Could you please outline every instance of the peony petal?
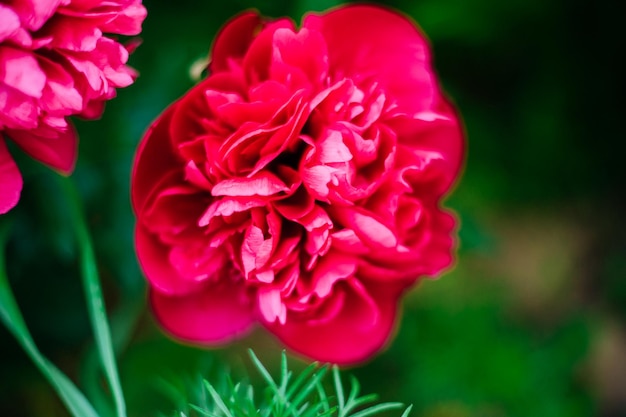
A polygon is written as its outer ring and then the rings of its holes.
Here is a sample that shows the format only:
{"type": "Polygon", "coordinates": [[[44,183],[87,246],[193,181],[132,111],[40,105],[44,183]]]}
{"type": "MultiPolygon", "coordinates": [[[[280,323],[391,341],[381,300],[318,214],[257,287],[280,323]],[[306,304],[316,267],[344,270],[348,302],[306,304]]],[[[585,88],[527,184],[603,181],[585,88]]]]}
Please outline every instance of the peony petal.
{"type": "MultiPolygon", "coordinates": [[[[413,165],[423,169],[425,175],[422,176],[431,186],[422,185],[418,186],[427,193],[438,197],[447,192],[461,171],[465,149],[463,137],[463,128],[458,118],[448,104],[442,101],[440,104],[441,110],[436,118],[422,119],[403,117],[395,119],[389,123],[398,136],[398,144],[400,151],[398,152],[399,166],[408,166],[413,165]],[[428,165],[433,162],[437,165],[429,167],[428,165]]],[[[421,182],[417,176],[418,182],[421,182]]]]}
{"type": "Polygon", "coordinates": [[[185,184],[180,184],[178,175],[171,171],[170,174],[163,177],[153,189],[142,210],[144,224],[151,232],[169,236],[174,236],[183,233],[189,229],[196,229],[197,219],[201,216],[209,198],[199,194],[198,190],[185,184]]]}
{"type": "Polygon", "coordinates": [[[293,22],[288,19],[283,18],[274,21],[266,25],[263,29],[254,39],[250,44],[243,59],[243,68],[246,79],[251,86],[269,79],[273,53],[274,33],[280,29],[286,29],[295,30],[293,22]]]}
{"type": "Polygon", "coordinates": [[[261,200],[246,198],[243,199],[239,198],[223,198],[213,202],[203,214],[198,221],[198,225],[202,227],[209,225],[214,217],[227,217],[233,215],[233,214],[247,211],[253,208],[265,206],[266,202],[261,200]]]}
{"type": "Polygon", "coordinates": [[[0,45],[0,82],[17,90],[31,97],[40,99],[46,82],[46,76],[32,53],[17,49],[0,45]]]}
{"type": "Polygon", "coordinates": [[[76,87],[72,76],[60,64],[53,61],[42,56],[38,56],[38,62],[45,73],[47,78],[47,82],[43,91],[41,103],[43,110],[50,114],[59,114],[63,116],[80,112],[83,108],[83,98],[76,87]]]}
{"type": "Polygon", "coordinates": [[[141,26],[143,21],[147,15],[147,9],[141,4],[130,4],[122,10],[116,10],[110,13],[112,17],[105,20],[101,27],[102,31],[106,33],[112,33],[129,36],[138,35],[141,31],[141,26]]]}
{"type": "Polygon", "coordinates": [[[25,152],[35,159],[64,174],[69,174],[73,171],[77,156],[78,148],[78,138],[75,129],[71,124],[61,128],[54,126],[48,126],[42,125],[39,129],[31,130],[9,130],[8,134],[25,152]]]}
{"type": "Polygon", "coordinates": [[[289,191],[289,187],[275,175],[268,171],[262,171],[249,178],[237,178],[227,179],[215,184],[211,192],[213,196],[230,196],[234,197],[265,196],[271,196],[283,192],[289,191]]]}
{"type": "Polygon", "coordinates": [[[4,141],[0,136],[0,214],[3,214],[7,212],[16,205],[19,200],[22,187],[22,178],[17,166],[8,151],[4,141]]]}
{"type": "Polygon", "coordinates": [[[180,295],[189,294],[198,290],[200,283],[195,280],[189,280],[181,277],[174,267],[169,261],[169,248],[159,242],[157,236],[151,233],[142,224],[137,224],[135,231],[135,244],[138,259],[144,273],[152,286],[162,293],[173,295],[180,295]]]}
{"type": "Polygon", "coordinates": [[[290,28],[280,28],[274,31],[272,61],[270,72],[272,80],[277,80],[294,90],[299,88],[320,87],[327,77],[328,67],[328,52],[324,38],[316,31],[312,31],[305,28],[296,33],[290,28]]]}
{"type": "Polygon", "coordinates": [[[209,67],[212,72],[226,71],[230,69],[230,62],[241,59],[245,54],[257,31],[261,28],[263,23],[261,18],[257,13],[251,12],[244,12],[227,22],[222,28],[215,39],[211,55],[212,59],[209,67]]]}
{"type": "Polygon", "coordinates": [[[312,273],[312,283],[313,291],[321,298],[327,297],[331,293],[333,286],[337,281],[351,277],[356,271],[356,264],[355,259],[337,252],[331,252],[320,259],[316,267],[312,273]]]}
{"type": "Polygon", "coordinates": [[[337,207],[330,210],[332,216],[339,221],[342,225],[353,230],[362,241],[369,246],[375,248],[393,248],[398,244],[398,240],[394,231],[377,219],[373,213],[369,213],[365,210],[358,207],[337,207]]]}
{"type": "Polygon", "coordinates": [[[0,3],[0,42],[2,42],[8,38],[14,35],[20,28],[20,21],[18,15],[10,8],[0,3]]]}
{"type": "Polygon", "coordinates": [[[253,322],[253,305],[246,293],[245,287],[240,284],[226,281],[215,285],[207,285],[192,294],[181,296],[169,296],[158,291],[151,291],[150,300],[155,316],[163,328],[174,337],[184,341],[199,344],[213,345],[222,344],[243,336],[251,329],[253,322]]]}
{"type": "Polygon", "coordinates": [[[371,262],[364,262],[359,268],[359,275],[369,279],[387,281],[398,278],[414,280],[424,275],[433,277],[452,265],[455,240],[453,232],[457,222],[451,214],[436,207],[426,206],[422,211],[418,225],[410,230],[404,231],[400,245],[394,249],[387,249],[371,252],[368,256],[371,262]]]}
{"type": "Polygon", "coordinates": [[[350,161],[353,157],[348,147],[344,143],[342,134],[338,131],[334,130],[330,130],[325,136],[317,145],[317,157],[322,164],[343,163],[350,161]]]}
{"type": "Polygon", "coordinates": [[[287,309],[281,298],[280,289],[265,287],[260,289],[259,289],[257,297],[258,301],[257,301],[261,315],[268,323],[273,323],[277,321],[281,324],[284,324],[286,320],[287,309]]]}
{"type": "Polygon", "coordinates": [[[8,129],[34,129],[38,126],[40,113],[41,109],[39,108],[37,99],[28,96],[6,85],[0,83],[0,127],[5,127],[8,129]]]}
{"type": "Polygon", "coordinates": [[[135,161],[131,176],[132,180],[131,195],[132,203],[135,213],[138,214],[142,209],[146,199],[151,192],[158,178],[177,168],[176,160],[172,156],[172,151],[170,143],[169,126],[173,114],[176,109],[175,105],[164,112],[149,128],[139,146],[134,161],[135,161]]]}
{"type": "Polygon", "coordinates": [[[376,80],[382,83],[389,96],[394,98],[401,110],[413,114],[429,108],[438,92],[433,78],[428,45],[424,35],[417,29],[417,25],[408,18],[398,13],[374,5],[358,5],[338,8],[322,15],[310,14],[303,19],[303,27],[320,31],[329,46],[329,60],[331,75],[339,80],[345,77],[350,77],[356,79],[374,76],[376,80]]]}
{"type": "Polygon", "coordinates": [[[59,16],[48,23],[40,33],[42,37],[51,37],[50,47],[73,51],[94,51],[98,41],[103,35],[101,30],[90,22],[82,18],[75,18],[63,16],[59,16]]]}
{"type": "Polygon", "coordinates": [[[18,14],[23,25],[33,32],[39,30],[55,12],[59,6],[65,0],[25,0],[21,1],[13,1],[11,6],[18,14]]]}
{"type": "Polygon", "coordinates": [[[296,352],[315,360],[343,365],[355,364],[363,361],[382,348],[390,337],[395,323],[398,300],[403,287],[372,283],[366,288],[353,279],[352,281],[338,283],[329,300],[333,310],[331,320],[301,319],[295,314],[288,314],[285,324],[266,322],[262,323],[285,344],[296,352]],[[333,305],[333,298],[346,297],[341,303],[333,305]]]}

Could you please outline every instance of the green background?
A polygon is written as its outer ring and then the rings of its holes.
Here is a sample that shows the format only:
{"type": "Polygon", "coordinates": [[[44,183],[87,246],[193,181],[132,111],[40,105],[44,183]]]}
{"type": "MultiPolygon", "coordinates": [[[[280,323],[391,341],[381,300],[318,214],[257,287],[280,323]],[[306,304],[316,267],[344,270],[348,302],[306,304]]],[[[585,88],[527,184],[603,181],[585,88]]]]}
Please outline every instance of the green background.
{"type": "MultiPolygon", "coordinates": [[[[436,67],[445,88],[459,108],[466,126],[468,151],[464,176],[446,203],[460,218],[460,245],[455,268],[436,280],[424,281],[404,299],[402,321],[389,348],[367,364],[349,370],[359,378],[365,392],[378,392],[382,400],[414,403],[412,415],[429,417],[502,416],[626,416],[626,224],[624,220],[625,98],[623,8],[616,2],[585,2],[577,0],[435,0],[401,1],[384,2],[417,20],[432,42],[436,67]]],[[[81,137],[79,162],[73,176],[85,203],[120,359],[120,373],[131,417],[170,414],[176,405],[163,388],[163,380],[182,387],[200,371],[218,373],[222,362],[237,370],[251,367],[244,350],[250,346],[272,367],[278,362],[280,346],[261,331],[231,346],[208,352],[175,344],[160,334],[145,306],[145,285],[134,256],[132,234],[134,222],[128,197],[131,161],[137,144],[149,123],[169,104],[193,85],[189,70],[193,62],[206,56],[217,29],[231,16],[253,6],[269,17],[288,15],[299,21],[304,12],[336,6],[336,1],[299,0],[290,3],[234,0],[218,4],[202,0],[144,1],[149,13],[141,37],[144,41],[129,62],[142,74],[133,86],[119,91],[99,122],[75,121],[81,137]]],[[[11,147],[26,180],[20,204],[7,216],[14,224],[8,248],[8,274],[27,322],[43,352],[72,377],[94,402],[105,383],[94,376],[95,358],[65,200],[54,174],[11,147]]],[[[53,392],[6,330],[0,327],[0,417],[68,415],[53,392]]]]}

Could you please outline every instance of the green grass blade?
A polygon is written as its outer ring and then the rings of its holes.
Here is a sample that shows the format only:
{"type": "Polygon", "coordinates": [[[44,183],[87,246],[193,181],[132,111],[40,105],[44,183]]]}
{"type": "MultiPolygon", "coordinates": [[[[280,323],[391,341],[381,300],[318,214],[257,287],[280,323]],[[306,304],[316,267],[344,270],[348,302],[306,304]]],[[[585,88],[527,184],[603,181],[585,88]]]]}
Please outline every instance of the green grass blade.
{"type": "Polygon", "coordinates": [[[217,392],[213,387],[208,381],[205,381],[205,385],[215,404],[226,417],[233,417],[233,416],[229,409],[223,401],[219,394],[217,392]]]}
{"type": "Polygon", "coordinates": [[[340,415],[342,415],[345,404],[344,388],[341,380],[338,366],[333,365],[332,370],[333,377],[337,398],[338,407],[340,415]]]}
{"type": "Polygon", "coordinates": [[[358,381],[355,377],[351,375],[350,378],[351,384],[350,382],[351,387],[350,392],[348,398],[348,402],[351,402],[357,399],[358,395],[360,391],[360,385],[358,381]]]}
{"type": "Polygon", "coordinates": [[[271,388],[276,395],[279,391],[278,387],[268,371],[255,354],[250,348],[249,350],[249,354],[254,364],[262,376],[271,388]]]}
{"type": "Polygon", "coordinates": [[[324,413],[326,413],[331,409],[330,404],[330,402],[328,396],[327,396],[323,386],[320,382],[316,386],[318,397],[324,413]]]}
{"type": "Polygon", "coordinates": [[[321,367],[303,386],[291,403],[289,408],[287,414],[295,415],[294,412],[307,398],[310,393],[316,388],[324,376],[328,368],[326,367],[321,367]]]}
{"type": "Polygon", "coordinates": [[[388,403],[384,403],[375,405],[364,410],[362,410],[351,415],[351,417],[369,417],[369,416],[381,413],[385,411],[401,408],[405,405],[398,402],[390,402],[388,403]]]}
{"type": "Polygon", "coordinates": [[[288,400],[295,394],[300,387],[314,371],[318,368],[318,362],[313,362],[306,367],[295,379],[287,391],[286,396],[288,400]]]}
{"type": "Polygon", "coordinates": [[[412,403],[411,405],[408,406],[401,416],[402,417],[408,417],[409,414],[413,407],[412,403]]]}
{"type": "Polygon", "coordinates": [[[81,205],[78,193],[70,178],[60,178],[61,185],[67,197],[68,205],[71,211],[72,224],[80,252],[80,261],[83,283],[87,301],[89,315],[104,371],[113,396],[118,417],[126,417],[126,407],[119,378],[105,307],[96,264],[94,252],[81,205]]]}
{"type": "Polygon", "coordinates": [[[379,395],[375,394],[368,394],[368,395],[357,398],[349,402],[350,406],[349,407],[350,410],[354,409],[363,405],[377,400],[379,395]]]}
{"type": "Polygon", "coordinates": [[[287,389],[288,384],[291,376],[291,372],[289,371],[288,366],[287,355],[284,349],[281,354],[281,370],[280,385],[279,389],[283,397],[285,397],[287,389]]]}
{"type": "Polygon", "coordinates": [[[8,232],[7,223],[0,223],[0,319],[17,340],[36,366],[48,380],[72,415],[76,417],[98,417],[97,413],[83,395],[69,379],[55,366],[42,355],[36,346],[29,332],[10,287],[6,274],[4,249],[8,232]]]}

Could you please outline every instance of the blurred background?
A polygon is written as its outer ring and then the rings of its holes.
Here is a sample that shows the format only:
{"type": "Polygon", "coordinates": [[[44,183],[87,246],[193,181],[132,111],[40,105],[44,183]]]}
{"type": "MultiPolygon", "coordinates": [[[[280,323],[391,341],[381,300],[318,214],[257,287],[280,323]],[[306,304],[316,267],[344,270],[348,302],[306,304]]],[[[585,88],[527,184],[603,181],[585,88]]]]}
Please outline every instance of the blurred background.
{"type": "MultiPolygon", "coordinates": [[[[626,210],[624,165],[626,138],[620,124],[625,117],[624,8],[617,2],[584,2],[580,0],[398,0],[384,2],[417,20],[432,42],[436,67],[446,90],[459,108],[466,124],[468,151],[464,176],[446,203],[460,218],[460,244],[455,268],[436,280],[425,280],[404,299],[402,323],[388,349],[367,364],[348,370],[359,378],[366,393],[380,393],[381,400],[413,403],[413,417],[514,416],[626,417],[626,210]]],[[[80,155],[74,177],[82,196],[95,246],[119,359],[120,371],[130,416],[169,415],[176,405],[163,381],[182,386],[199,371],[218,372],[216,363],[228,363],[234,369],[251,369],[245,350],[251,346],[270,367],[277,364],[280,346],[261,331],[234,345],[209,352],[175,344],[160,333],[145,306],[145,285],[134,255],[132,236],[134,221],[129,202],[130,167],[136,146],[148,124],[169,104],[193,85],[189,67],[207,54],[216,31],[231,16],[251,7],[268,16],[292,16],[297,22],[307,10],[319,11],[340,4],[332,0],[298,0],[287,2],[232,0],[218,4],[203,0],[143,0],[150,14],[144,24],[143,43],[129,61],[142,74],[134,86],[120,91],[99,122],[76,122],[81,138],[80,155]]],[[[94,402],[105,385],[95,376],[96,362],[66,205],[55,174],[11,148],[26,179],[22,199],[9,216],[14,223],[8,249],[8,273],[23,314],[41,350],[75,380],[94,402]]],[[[67,416],[66,410],[8,332],[0,327],[0,417],[67,416]]]]}

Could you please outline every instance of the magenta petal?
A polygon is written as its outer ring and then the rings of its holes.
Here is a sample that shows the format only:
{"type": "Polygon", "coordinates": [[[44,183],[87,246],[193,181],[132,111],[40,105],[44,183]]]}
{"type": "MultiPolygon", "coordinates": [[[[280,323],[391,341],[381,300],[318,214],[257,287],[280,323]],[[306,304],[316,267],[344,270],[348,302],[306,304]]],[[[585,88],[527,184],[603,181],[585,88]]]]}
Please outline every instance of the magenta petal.
{"type": "Polygon", "coordinates": [[[340,280],[350,278],[356,270],[356,263],[354,258],[336,252],[332,252],[321,258],[312,274],[312,283],[314,292],[321,298],[327,297],[331,292],[335,283],[340,280]]]}
{"type": "Polygon", "coordinates": [[[373,247],[394,248],[398,243],[398,239],[394,231],[384,224],[378,219],[376,219],[374,214],[357,207],[339,207],[333,210],[333,212],[337,219],[345,226],[353,230],[360,239],[369,246],[373,247]]]}
{"type": "Polygon", "coordinates": [[[338,305],[332,305],[334,300],[328,299],[333,311],[331,320],[310,320],[299,320],[289,315],[284,325],[266,322],[265,326],[272,332],[286,345],[299,353],[316,360],[344,365],[355,364],[363,361],[382,348],[390,337],[395,323],[398,298],[401,293],[401,287],[374,284],[365,288],[354,279],[349,282],[337,283],[337,289],[331,294],[330,298],[343,297],[338,305]]]}
{"type": "Polygon", "coordinates": [[[137,213],[141,210],[147,198],[158,181],[156,179],[161,177],[176,167],[175,160],[172,156],[172,151],[170,143],[169,128],[169,123],[177,106],[172,106],[157,119],[149,128],[139,146],[135,158],[135,163],[133,167],[132,178],[131,196],[134,210],[137,213]]]}
{"type": "Polygon", "coordinates": [[[69,174],[73,171],[76,160],[78,148],[78,138],[72,124],[60,129],[53,127],[48,127],[44,126],[37,130],[32,131],[24,130],[13,130],[9,131],[10,137],[26,152],[35,159],[59,171],[64,174],[69,174]]]}
{"type": "Polygon", "coordinates": [[[181,277],[169,260],[169,248],[159,242],[157,236],[147,231],[144,226],[137,224],[135,232],[135,245],[139,262],[146,276],[152,285],[160,292],[173,295],[178,295],[187,294],[197,290],[199,286],[198,281],[191,280],[181,277]]]}
{"type": "Polygon", "coordinates": [[[318,30],[322,33],[329,47],[329,59],[331,71],[334,67],[337,77],[349,76],[355,78],[376,75],[376,80],[383,83],[390,96],[397,100],[402,110],[411,113],[417,113],[430,107],[436,93],[436,87],[433,78],[427,41],[410,19],[396,12],[372,5],[357,5],[338,8],[327,13],[318,15],[310,14],[304,18],[303,27],[318,30]]]}
{"type": "Polygon", "coordinates": [[[107,20],[102,26],[102,31],[108,33],[115,33],[123,35],[138,35],[141,31],[141,25],[147,14],[146,8],[140,4],[131,4],[118,13],[113,13],[114,17],[112,20],[107,20]]]}
{"type": "Polygon", "coordinates": [[[0,83],[0,96],[5,100],[0,100],[0,126],[6,127],[6,129],[33,129],[37,128],[39,121],[40,110],[37,99],[28,96],[6,85],[0,83]]]}
{"type": "Polygon", "coordinates": [[[291,28],[282,28],[275,31],[273,39],[274,44],[273,53],[273,60],[271,68],[272,79],[278,80],[295,87],[305,86],[309,83],[314,86],[319,86],[327,78],[328,66],[328,54],[325,41],[317,31],[312,31],[305,28],[296,33],[291,28]]]}
{"type": "Polygon", "coordinates": [[[216,37],[212,52],[212,58],[210,68],[212,72],[225,71],[229,69],[229,62],[232,60],[241,59],[255,36],[255,32],[262,26],[262,19],[257,13],[251,12],[244,12],[227,22],[216,37]]]}
{"type": "Polygon", "coordinates": [[[412,165],[423,170],[425,174],[418,178],[417,182],[431,182],[431,187],[419,187],[435,196],[439,196],[446,192],[458,176],[462,166],[464,153],[463,127],[457,116],[447,103],[442,101],[440,105],[442,110],[432,114],[435,118],[423,119],[417,118],[400,117],[390,123],[398,135],[399,159],[399,165],[412,165]],[[426,166],[431,162],[435,162],[439,165],[431,170],[426,166]],[[420,156],[429,154],[434,155],[427,158],[420,156]],[[438,161],[434,161],[435,154],[438,161]]]}
{"type": "Polygon", "coordinates": [[[51,36],[52,40],[50,46],[54,48],[58,48],[71,51],[93,51],[96,47],[97,42],[102,36],[102,31],[91,23],[83,18],[72,18],[63,16],[59,16],[42,30],[42,36],[51,36]]]}
{"type": "Polygon", "coordinates": [[[22,1],[14,1],[11,6],[18,14],[23,25],[32,31],[36,31],[41,28],[44,24],[54,13],[62,1],[63,0],[26,0],[22,1]]]}
{"type": "Polygon", "coordinates": [[[79,113],[83,108],[83,98],[76,87],[72,76],[59,64],[51,60],[44,57],[39,57],[39,62],[46,75],[47,83],[43,91],[43,95],[41,103],[43,109],[50,114],[58,114],[79,113]]]}
{"type": "Polygon", "coordinates": [[[17,49],[0,45],[0,82],[17,90],[31,97],[40,98],[42,94],[46,81],[46,76],[32,53],[17,49]]]}
{"type": "Polygon", "coordinates": [[[0,3],[0,42],[1,42],[15,34],[20,28],[20,21],[18,15],[10,8],[0,3]]]}
{"type": "Polygon", "coordinates": [[[268,171],[262,171],[250,178],[234,178],[221,181],[214,186],[211,192],[213,196],[230,196],[234,197],[247,196],[269,196],[290,190],[277,176],[268,171]]]}
{"type": "Polygon", "coordinates": [[[225,343],[244,335],[250,330],[253,323],[253,305],[248,297],[244,286],[234,283],[224,283],[213,285],[207,285],[203,289],[184,296],[169,296],[156,291],[151,291],[150,298],[154,313],[158,321],[170,334],[179,339],[194,343],[213,345],[225,343]]]}
{"type": "Polygon", "coordinates": [[[22,187],[22,178],[16,164],[8,151],[4,141],[0,136],[0,214],[4,214],[16,205],[19,200],[22,187]]]}
{"type": "Polygon", "coordinates": [[[270,288],[266,287],[259,290],[258,295],[258,304],[261,315],[266,321],[272,323],[277,320],[282,324],[284,324],[286,320],[287,309],[281,299],[280,290],[275,288],[270,288]]]}
{"type": "Polygon", "coordinates": [[[263,30],[258,34],[250,44],[243,59],[243,67],[246,78],[251,85],[268,79],[272,62],[274,35],[277,30],[285,28],[294,31],[294,23],[287,19],[278,19],[265,26],[263,30]]]}

